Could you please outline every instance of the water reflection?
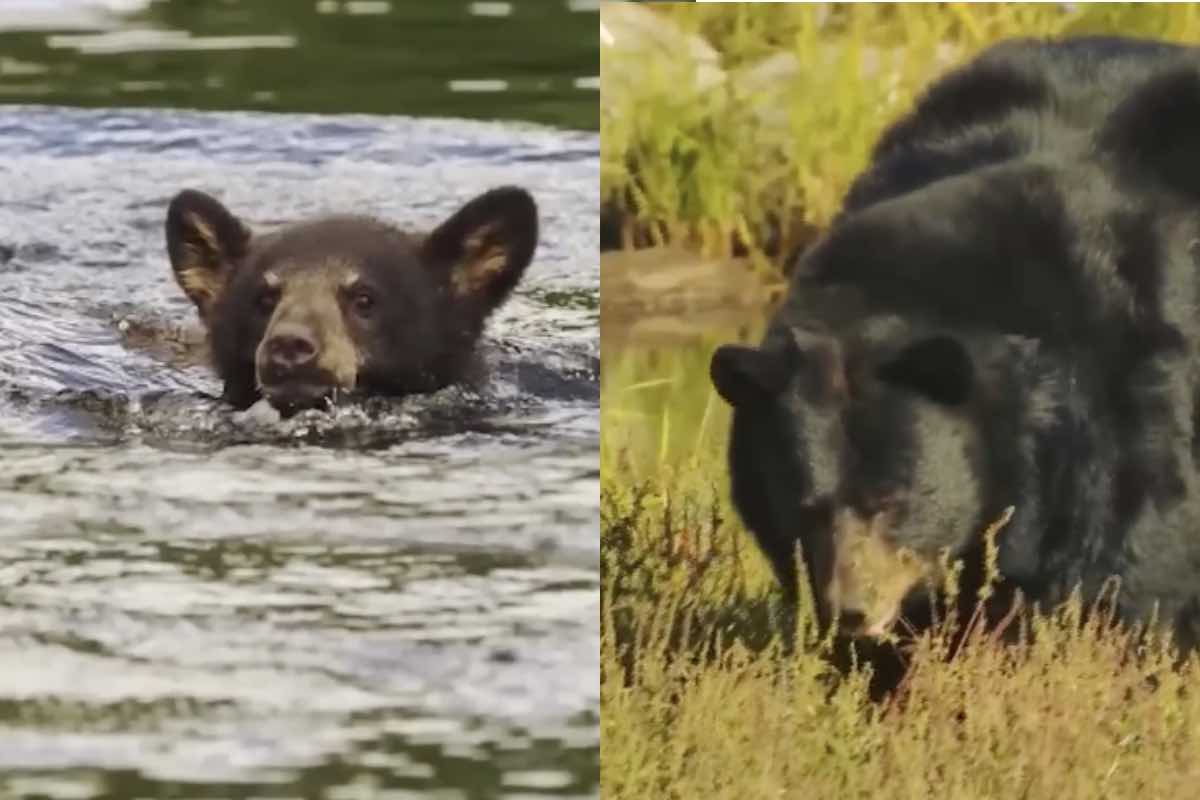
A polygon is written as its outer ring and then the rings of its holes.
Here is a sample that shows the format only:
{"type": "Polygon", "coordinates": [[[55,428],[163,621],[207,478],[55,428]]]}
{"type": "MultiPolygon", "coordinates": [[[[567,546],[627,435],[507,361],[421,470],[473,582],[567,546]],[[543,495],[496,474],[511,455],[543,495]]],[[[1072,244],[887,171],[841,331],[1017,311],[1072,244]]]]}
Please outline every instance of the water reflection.
{"type": "Polygon", "coordinates": [[[591,130],[598,128],[598,3],[558,0],[520,0],[513,2],[385,2],[381,0],[259,0],[235,3],[194,3],[183,0],[91,0],[0,0],[0,103],[36,98],[41,102],[75,105],[144,105],[334,112],[362,112],[463,117],[523,119],[591,130]]]}
{"type": "Polygon", "coordinates": [[[46,38],[46,46],[52,49],[64,49],[73,50],[83,55],[93,55],[159,51],[206,50],[231,50],[275,48],[293,48],[297,46],[297,38],[290,36],[222,36],[195,37],[185,31],[157,30],[124,30],[91,35],[53,35],[46,38]]]}
{"type": "Polygon", "coordinates": [[[708,373],[712,353],[721,343],[757,343],[773,308],[781,299],[783,285],[776,276],[756,272],[744,261],[706,258],[676,248],[605,252],[601,258],[604,283],[601,337],[604,356],[601,367],[603,431],[606,451],[621,458],[622,468],[653,477],[660,466],[707,458],[723,461],[730,413],[728,405],[716,395],[708,373]]]}
{"type": "MultiPolygon", "coordinates": [[[[577,636],[579,618],[598,615],[594,578],[586,570],[481,553],[457,557],[382,541],[332,544],[324,535],[253,539],[228,536],[205,542],[174,532],[140,536],[99,524],[94,529],[33,538],[5,537],[9,559],[0,571],[6,613],[0,625],[0,650],[22,656],[6,659],[0,738],[0,790],[69,798],[66,786],[85,784],[101,798],[134,788],[147,797],[187,790],[189,796],[240,797],[273,785],[337,798],[339,786],[444,791],[430,796],[495,797],[514,787],[553,789],[553,796],[588,795],[595,777],[595,709],[596,676],[577,667],[596,653],[596,634],[577,636]],[[529,653],[536,652],[546,671],[536,683],[528,681],[529,653]]],[[[43,454],[17,452],[18,462],[43,454]]]]}

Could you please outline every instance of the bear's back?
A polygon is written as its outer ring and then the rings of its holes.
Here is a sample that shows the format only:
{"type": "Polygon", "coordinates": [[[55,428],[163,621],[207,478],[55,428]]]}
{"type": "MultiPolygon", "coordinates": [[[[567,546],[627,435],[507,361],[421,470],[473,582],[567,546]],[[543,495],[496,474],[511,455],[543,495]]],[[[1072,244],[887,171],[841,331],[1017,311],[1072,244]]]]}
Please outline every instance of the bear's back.
{"type": "Polygon", "coordinates": [[[870,164],[851,186],[843,202],[843,214],[921,188],[939,179],[1039,153],[1059,153],[1065,159],[1085,155],[1095,133],[1120,103],[1153,75],[1181,64],[1193,64],[1200,70],[1200,49],[1148,40],[1113,37],[1084,37],[1052,42],[1029,39],[1008,40],[990,48],[965,65],[941,77],[919,97],[913,109],[884,131],[873,150],[870,164]]]}

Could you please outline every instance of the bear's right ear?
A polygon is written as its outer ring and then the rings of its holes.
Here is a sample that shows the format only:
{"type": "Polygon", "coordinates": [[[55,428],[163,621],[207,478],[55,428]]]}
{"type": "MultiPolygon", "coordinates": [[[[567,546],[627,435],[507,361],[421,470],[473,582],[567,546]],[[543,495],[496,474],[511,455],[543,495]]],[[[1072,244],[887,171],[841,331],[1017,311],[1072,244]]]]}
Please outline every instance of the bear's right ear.
{"type": "Polygon", "coordinates": [[[780,393],[789,381],[792,364],[787,352],[781,347],[759,348],[736,345],[724,345],[715,350],[710,363],[710,376],[717,393],[733,407],[742,407],[764,403],[780,393]]]}
{"type": "Polygon", "coordinates": [[[1172,188],[1194,198],[1200,195],[1200,153],[1196,146],[1200,138],[1200,70],[1189,64],[1161,72],[1146,81],[1123,100],[1104,122],[1097,139],[1100,149],[1114,156],[1118,168],[1132,169],[1151,176],[1172,188]]]}
{"type": "Polygon", "coordinates": [[[207,194],[193,190],[184,190],[174,197],[168,209],[166,224],[167,249],[176,280],[185,293],[196,305],[202,320],[207,323],[212,306],[227,284],[237,262],[244,256],[251,238],[250,230],[217,200],[207,194]]]}
{"type": "Polygon", "coordinates": [[[969,400],[975,381],[975,369],[970,355],[963,343],[948,335],[935,335],[910,344],[877,369],[878,377],[889,384],[916,392],[937,403],[947,406],[960,406],[969,400]]]}

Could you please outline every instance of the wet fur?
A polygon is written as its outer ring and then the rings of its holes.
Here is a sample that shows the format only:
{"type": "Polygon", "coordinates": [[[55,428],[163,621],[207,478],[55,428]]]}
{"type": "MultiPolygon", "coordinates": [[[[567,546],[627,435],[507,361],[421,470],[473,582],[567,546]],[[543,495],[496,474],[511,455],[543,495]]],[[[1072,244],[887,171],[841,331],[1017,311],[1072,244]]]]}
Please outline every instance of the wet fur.
{"type": "Polygon", "coordinates": [[[294,224],[272,233],[256,235],[213,197],[190,189],[178,194],[169,206],[166,227],[168,251],[178,283],[195,304],[208,332],[213,365],[224,383],[224,398],[243,409],[264,394],[265,378],[279,377],[268,355],[273,337],[294,332],[316,347],[316,355],[302,376],[278,378],[319,386],[333,397],[343,393],[396,396],[435,391],[452,383],[472,380],[480,372],[475,348],[488,316],[508,298],[532,258],[538,235],[536,206],[526,191],[506,186],[477,196],[430,233],[408,232],[370,216],[332,216],[294,224]],[[374,298],[373,310],[355,313],[354,294],[367,293],[374,298]]]}

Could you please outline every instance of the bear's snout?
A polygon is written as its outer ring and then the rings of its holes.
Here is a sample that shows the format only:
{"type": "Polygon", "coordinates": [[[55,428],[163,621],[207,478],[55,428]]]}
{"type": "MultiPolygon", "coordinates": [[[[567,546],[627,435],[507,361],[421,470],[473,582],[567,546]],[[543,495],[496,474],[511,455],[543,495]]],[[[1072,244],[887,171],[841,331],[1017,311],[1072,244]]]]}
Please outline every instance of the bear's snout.
{"type": "Polygon", "coordinates": [[[319,337],[305,326],[291,323],[272,326],[257,352],[257,373],[258,383],[264,396],[273,407],[286,414],[310,408],[323,407],[341,386],[335,374],[322,364],[323,352],[319,337]]]}
{"type": "Polygon", "coordinates": [[[838,619],[841,632],[854,637],[884,638],[898,619],[905,596],[930,575],[932,566],[905,548],[897,546],[889,533],[893,511],[879,511],[865,518],[853,511],[844,508],[834,516],[834,566],[824,599],[838,619]]]}

